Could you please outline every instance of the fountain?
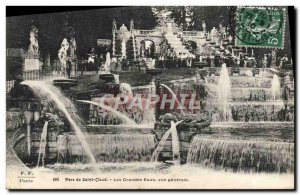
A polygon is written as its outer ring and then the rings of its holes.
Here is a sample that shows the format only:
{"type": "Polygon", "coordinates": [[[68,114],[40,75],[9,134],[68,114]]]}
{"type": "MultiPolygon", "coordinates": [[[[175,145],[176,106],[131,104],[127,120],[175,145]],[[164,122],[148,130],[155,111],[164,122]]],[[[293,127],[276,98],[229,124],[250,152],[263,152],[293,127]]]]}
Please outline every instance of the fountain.
{"type": "MultiPolygon", "coordinates": [[[[82,100],[77,101],[96,106],[108,111],[114,116],[122,121],[122,124],[90,125],[84,127],[80,122],[76,109],[70,100],[57,88],[46,82],[24,81],[22,85],[28,85],[42,99],[55,102],[60,111],[64,113],[75,132],[64,132],[57,135],[56,143],[56,158],[58,163],[115,162],[138,162],[161,161],[173,164],[187,163],[193,166],[198,165],[219,170],[254,172],[292,172],[294,168],[293,161],[294,144],[286,140],[293,140],[292,136],[281,138],[281,131],[290,130],[290,123],[282,129],[282,124],[277,128],[274,122],[270,127],[269,123],[249,123],[253,128],[242,123],[237,124],[226,122],[218,126],[219,123],[213,123],[210,127],[211,121],[210,114],[204,112],[195,114],[187,113],[182,114],[176,113],[170,113],[160,116],[153,126],[144,126],[135,122],[133,117],[125,114],[119,110],[104,105],[92,98],[92,101],[82,100]],[[275,136],[279,136],[281,140],[277,141],[275,136]],[[84,130],[89,133],[85,134],[79,130],[84,130]],[[234,137],[228,135],[236,135],[234,137]]],[[[272,79],[253,78],[246,80],[234,76],[234,81],[240,81],[225,86],[234,86],[230,91],[240,92],[231,97],[223,91],[220,97],[238,98],[246,93],[256,94],[259,87],[269,87],[267,91],[271,92],[272,79]],[[242,86],[246,85],[250,87],[242,90],[242,86]]],[[[37,166],[42,166],[47,163],[44,159],[48,154],[45,150],[47,141],[52,137],[46,129],[50,126],[46,120],[42,129],[42,133],[38,135],[39,143],[37,166]]],[[[173,82],[175,83],[169,86],[162,84],[174,97],[175,93],[184,93],[196,87],[196,85],[173,82]]],[[[124,87],[120,90],[122,94],[133,95],[137,93],[127,84],[119,84],[124,87]]],[[[229,108],[234,109],[238,106],[243,107],[245,103],[228,101],[227,104],[229,108]]],[[[251,105],[255,111],[261,102],[253,101],[251,105]]],[[[219,80],[228,80],[224,71],[220,76],[219,80]]],[[[152,89],[153,83],[147,87],[148,93],[153,93],[152,89]]],[[[207,78],[207,85],[211,85],[211,78],[207,78]]],[[[36,140],[36,135],[33,134],[32,139],[36,140]]],[[[198,78],[193,82],[199,82],[198,78]]],[[[221,89],[219,85],[215,89],[221,89]]]]}
{"type": "MultiPolygon", "coordinates": [[[[64,130],[55,132],[50,129],[50,121],[45,120],[40,131],[34,124],[44,115],[31,117],[33,112],[23,112],[26,116],[28,148],[28,154],[35,153],[38,141],[38,148],[37,167],[47,164],[45,157],[52,156],[59,163],[131,162],[136,161],[142,162],[155,161],[171,162],[173,164],[197,164],[215,169],[242,171],[292,172],[293,168],[292,159],[293,146],[291,138],[284,137],[277,141],[264,139],[258,132],[248,127],[249,132],[246,133],[239,129],[247,125],[239,122],[248,122],[272,138],[280,132],[269,131],[270,128],[263,129],[257,121],[279,121],[286,116],[279,118],[283,105],[279,100],[280,94],[280,78],[275,74],[272,80],[268,71],[253,78],[253,71],[248,69],[242,70],[238,67],[228,68],[224,62],[219,73],[218,67],[209,68],[209,76],[203,76],[203,82],[210,90],[208,102],[198,110],[183,109],[180,101],[176,95],[183,94],[196,94],[196,104],[201,104],[206,100],[206,89],[200,90],[201,80],[199,70],[196,76],[189,79],[182,79],[162,84],[156,76],[162,73],[161,69],[154,68],[145,71],[152,76],[151,85],[143,86],[146,90],[145,94],[141,94],[145,101],[144,95],[160,95],[164,92],[172,95],[180,109],[180,114],[172,110],[158,110],[159,101],[155,108],[144,111],[135,108],[129,109],[123,108],[134,101],[134,95],[138,94],[128,83],[120,83],[115,75],[110,72],[111,57],[108,51],[103,70],[99,72],[99,77],[104,83],[95,94],[90,95],[88,100],[76,100],[80,103],[90,104],[88,125],[84,126],[72,101],[63,94],[77,84],[77,80],[67,79],[55,79],[52,87],[51,83],[26,81],[21,83],[30,87],[40,98],[49,102],[53,102],[69,121],[63,123],[64,130]],[[107,104],[115,105],[117,100],[124,100],[125,95],[129,98],[128,102],[114,108],[107,104]],[[111,91],[114,96],[103,103],[98,100],[111,91]],[[239,74],[230,78],[230,72],[239,74]],[[47,145],[52,138],[51,147],[47,145]],[[54,86],[59,86],[63,91],[58,89],[54,86]],[[210,112],[204,111],[208,107],[210,112]],[[156,113],[156,120],[152,117],[156,113]],[[69,124],[74,131],[70,131],[69,124]],[[47,149],[52,150],[48,154],[47,149]],[[280,151],[277,156],[276,150],[280,151]],[[255,136],[260,137],[258,141],[255,136]],[[214,122],[211,126],[212,119],[214,122]]],[[[127,28],[123,25],[120,29],[121,47],[122,57],[126,57],[127,28]]],[[[66,61],[66,52],[68,48],[68,42],[64,38],[59,55],[63,66],[66,61]]],[[[167,36],[176,48],[181,48],[181,43],[169,28],[167,36]]],[[[229,53],[225,47],[228,41],[224,41],[219,48],[229,53]]],[[[22,139],[26,134],[19,136],[17,140],[22,139]]],[[[235,55],[238,50],[232,50],[232,54],[235,55]]],[[[187,101],[191,101],[192,97],[188,96],[187,101]]],[[[211,39],[216,39],[211,32],[211,39]]]]}
{"type": "Polygon", "coordinates": [[[110,54],[111,53],[107,52],[106,57],[105,68],[105,72],[110,72],[110,67],[111,69],[110,65],[111,67],[111,59],[110,54]]]}
{"type": "Polygon", "coordinates": [[[126,58],[126,43],[130,36],[129,34],[128,36],[128,30],[127,28],[123,23],[119,30],[119,35],[118,33],[120,40],[121,38],[121,54],[122,58],[126,58]]]}
{"type": "Polygon", "coordinates": [[[121,49],[122,57],[125,58],[126,58],[126,41],[123,39],[121,43],[121,49]]]}
{"type": "Polygon", "coordinates": [[[67,57],[67,55],[69,48],[69,44],[66,38],[64,38],[61,44],[61,47],[58,52],[58,57],[60,61],[61,65],[61,70],[59,70],[60,75],[63,75],[65,78],[67,75],[67,67],[66,63],[68,55],[67,57]]]}
{"type": "Polygon", "coordinates": [[[55,86],[59,86],[62,90],[68,90],[72,87],[76,86],[77,84],[77,80],[68,78],[66,78],[71,76],[69,75],[67,75],[67,60],[70,60],[68,54],[68,52],[70,52],[74,53],[75,52],[70,50],[73,50],[73,45],[71,48],[66,38],[64,38],[61,44],[61,47],[58,52],[58,57],[60,61],[61,66],[61,70],[59,70],[59,76],[62,76],[63,78],[54,79],[53,82],[53,83],[55,86]]]}
{"type": "MultiPolygon", "coordinates": [[[[167,162],[171,161],[172,164],[188,163],[192,165],[197,164],[215,169],[252,172],[291,172],[294,166],[291,163],[293,147],[292,143],[265,141],[247,138],[246,141],[241,141],[240,138],[220,137],[221,133],[215,133],[216,136],[207,136],[209,129],[214,130],[215,126],[208,128],[211,122],[209,115],[189,114],[168,113],[162,116],[155,122],[154,131],[156,135],[150,134],[139,135],[134,133],[140,132],[138,124],[124,113],[109,108],[104,105],[100,105],[94,98],[93,101],[79,101],[97,106],[110,112],[122,121],[124,125],[90,125],[94,132],[101,132],[101,134],[95,134],[90,131],[86,139],[89,144],[94,155],[98,162],[116,162],[139,161],[162,161],[167,162]],[[278,149],[283,152],[276,156],[274,148],[278,149]],[[124,133],[120,134],[121,128],[128,128],[124,133]],[[139,147],[135,146],[139,140],[143,140],[139,147]],[[108,156],[109,153],[114,153],[113,157],[108,156]],[[154,137],[160,142],[156,143],[154,137]],[[135,128],[125,127],[129,125],[135,128]],[[206,154],[211,154],[208,158],[206,154]],[[283,164],[284,160],[288,164],[283,164]],[[172,134],[171,139],[168,137],[172,134]],[[201,133],[202,135],[194,136],[201,133]],[[177,124],[176,121],[181,122],[177,124]],[[132,151],[130,154],[128,150],[132,151]],[[265,150],[269,152],[264,153],[265,150]]],[[[248,98],[249,109],[258,110],[258,107],[264,106],[268,109],[268,102],[257,102],[258,98],[253,96],[258,94],[258,92],[262,94],[266,93],[266,99],[272,99],[271,94],[272,79],[268,78],[252,77],[246,80],[239,76],[231,78],[235,82],[231,85],[227,67],[223,65],[216,86],[218,97],[216,106],[224,113],[224,103],[225,101],[227,115],[233,114],[232,110],[242,113],[242,111],[237,108],[245,106],[245,100],[231,102],[237,100],[249,93],[251,97],[248,98]],[[230,89],[226,91],[223,89],[230,89]]],[[[85,162],[85,153],[79,143],[78,138],[74,135],[69,134],[67,135],[60,135],[62,141],[59,141],[58,148],[60,159],[65,159],[68,154],[71,156],[67,162],[85,162]],[[65,139],[69,140],[67,145],[63,144],[65,139]]],[[[174,85],[170,87],[164,84],[159,84],[167,89],[174,97],[175,93],[184,93],[184,91],[194,87],[194,85],[186,85],[174,83],[174,85]]],[[[120,84],[120,89],[121,94],[133,96],[135,93],[128,84],[120,84]]],[[[225,122],[223,126],[232,124],[228,120],[224,121],[224,117],[217,120],[225,122]]],[[[206,84],[210,86],[212,78],[206,78],[206,84]]],[[[147,88],[149,94],[154,84],[152,84],[147,88]]],[[[275,104],[274,113],[276,113],[277,106],[275,104]]],[[[282,104],[278,101],[278,108],[282,104]]],[[[236,114],[232,120],[236,120],[236,114]]]]}
{"type": "Polygon", "coordinates": [[[152,161],[157,161],[159,156],[159,155],[163,149],[170,134],[172,135],[172,144],[173,158],[173,162],[175,162],[175,164],[179,164],[180,162],[180,155],[179,140],[178,138],[176,126],[182,122],[182,119],[181,121],[177,121],[175,124],[174,121],[171,121],[171,126],[169,130],[167,130],[161,139],[152,155],[151,160],[152,161]]]}
{"type": "Polygon", "coordinates": [[[104,64],[103,68],[100,69],[99,74],[100,75],[99,78],[107,82],[111,82],[111,81],[113,77],[113,76],[110,71],[111,69],[111,59],[110,54],[108,51],[106,55],[106,60],[104,64]]]}
{"type": "MultiPolygon", "coordinates": [[[[148,167],[153,162],[167,167],[171,164],[187,164],[189,165],[173,168],[181,171],[188,167],[190,171],[196,170],[199,165],[203,175],[210,175],[205,172],[209,169],[221,170],[216,173],[221,175],[223,171],[244,172],[267,172],[290,173],[294,172],[294,126],[292,117],[288,117],[288,109],[293,108],[293,102],[280,97],[280,74],[274,75],[267,70],[265,72],[236,66],[230,67],[223,64],[221,68],[217,67],[195,70],[190,67],[187,75],[184,68],[176,70],[185,74],[186,79],[180,74],[176,75],[179,79],[175,81],[169,81],[167,77],[163,79],[165,83],[161,84],[159,78],[154,78],[164,71],[155,68],[146,70],[146,73],[152,76],[150,85],[131,87],[129,83],[119,83],[118,78],[110,72],[111,57],[108,51],[103,69],[98,76],[101,81],[95,85],[97,89],[90,90],[85,98],[74,98],[73,94],[78,88],[71,88],[78,84],[76,80],[61,78],[54,79],[53,83],[26,81],[21,84],[29,86],[42,101],[52,106],[54,110],[26,109],[20,108],[20,115],[25,116],[25,128],[24,123],[16,128],[16,136],[12,145],[16,150],[23,151],[17,153],[25,156],[22,160],[28,167],[63,167],[60,171],[65,171],[64,167],[71,167],[73,173],[82,167],[85,172],[87,167],[92,167],[94,173],[99,166],[105,171],[115,169],[112,173],[119,172],[118,168],[129,162],[135,162],[134,166],[146,163],[148,167]],[[125,107],[133,102],[135,95],[141,95],[144,103],[145,96],[153,95],[168,95],[180,106],[180,110],[161,108],[159,102],[148,110],[125,107]],[[195,104],[201,104],[200,108],[196,110],[182,108],[182,105],[190,101],[195,93],[195,104]],[[44,115],[48,113],[56,114],[60,121],[45,120],[44,115]],[[103,103],[99,100],[109,93],[114,95],[103,103]],[[179,101],[180,94],[188,94],[187,101],[179,101]],[[79,116],[78,111],[85,112],[84,122],[79,116]],[[119,100],[123,101],[121,105],[113,106],[119,100]],[[75,105],[87,108],[77,110],[75,105]],[[34,162],[27,163],[29,158],[34,162]],[[137,88],[143,88],[141,93],[137,88]],[[124,103],[127,96],[129,101],[124,103]],[[201,74],[205,71],[210,73],[201,74]]],[[[216,37],[216,28],[206,36],[210,48],[218,50],[219,55],[228,54],[235,56],[239,55],[240,48],[228,49],[227,45],[232,45],[232,40],[226,41],[216,37]]],[[[113,39],[118,33],[118,55],[115,56],[115,40],[113,40],[113,54],[114,58],[121,54],[122,58],[126,58],[126,42],[128,43],[128,31],[123,24],[118,32],[114,26],[113,39]]],[[[168,32],[165,36],[175,51],[187,52],[178,37],[185,33],[176,30],[169,22],[168,32]]],[[[149,31],[135,31],[131,28],[132,41],[135,59],[135,41],[139,42],[140,36],[135,38],[134,34],[149,34],[150,40],[154,34],[156,43],[160,36],[156,36],[161,30],[149,31]]],[[[63,39],[59,56],[63,66],[65,66],[69,47],[67,39],[63,39]]],[[[184,32],[188,34],[193,34],[197,36],[201,32],[184,32]]],[[[232,174],[236,177],[242,175],[249,175],[244,174],[232,174]]],[[[203,54],[200,59],[202,65],[207,63],[202,61],[203,54]]],[[[291,79],[286,78],[288,86],[291,79]]],[[[178,173],[184,179],[184,173],[178,173]]],[[[202,27],[206,32],[205,22],[202,27]]],[[[172,168],[165,172],[172,173],[172,168]]],[[[204,34],[202,41],[206,42],[204,34]]],[[[210,60],[214,65],[214,60],[210,60]]],[[[286,89],[286,93],[291,92],[286,89]]],[[[151,103],[156,102],[151,99],[151,103]]]]}
{"type": "Polygon", "coordinates": [[[228,103],[230,99],[231,93],[231,85],[230,81],[229,72],[227,68],[225,62],[222,66],[220,73],[220,77],[218,83],[218,88],[217,95],[219,103],[220,108],[219,109],[221,110],[222,114],[223,121],[231,121],[231,112],[230,114],[228,103]]]}
{"type": "Polygon", "coordinates": [[[42,162],[41,166],[44,167],[45,163],[46,148],[47,140],[47,135],[48,121],[45,121],[45,122],[42,132],[40,141],[38,157],[37,167],[39,167],[40,163],[41,160],[42,162]]]}
{"type": "Polygon", "coordinates": [[[171,160],[176,164],[180,163],[182,164],[186,163],[188,149],[190,144],[191,138],[195,135],[202,132],[203,130],[211,124],[211,118],[208,112],[203,112],[196,114],[187,114],[183,116],[175,112],[173,113],[168,113],[160,117],[158,121],[155,122],[154,129],[155,133],[160,141],[155,152],[153,154],[152,159],[153,161],[158,160],[166,162],[171,160]],[[167,139],[171,133],[172,135],[171,139],[167,139]]]}
{"type": "MultiPolygon", "coordinates": [[[[131,133],[112,134],[110,133],[107,134],[102,132],[101,134],[91,134],[87,135],[86,139],[90,145],[91,149],[95,155],[97,163],[110,162],[136,162],[134,161],[143,162],[149,162],[152,153],[155,147],[155,136],[152,134],[137,134],[133,132],[131,133]]],[[[68,139],[68,145],[58,145],[58,148],[60,159],[68,159],[68,163],[82,163],[86,162],[86,154],[79,143],[77,136],[71,135],[62,135],[61,140],[68,139]]],[[[63,143],[63,141],[60,142],[63,143]]]]}
{"type": "Polygon", "coordinates": [[[88,157],[88,158],[91,163],[95,163],[96,161],[94,156],[85,138],[85,134],[82,131],[84,128],[82,124],[80,123],[81,119],[77,114],[76,111],[75,107],[71,101],[66,97],[62,94],[60,90],[52,85],[48,82],[42,81],[23,81],[21,84],[29,86],[34,92],[34,93],[42,99],[52,101],[56,103],[57,107],[60,111],[64,113],[65,117],[67,118],[76,134],[77,137],[83,148],[83,149],[88,157]]]}
{"type": "Polygon", "coordinates": [[[33,113],[30,111],[24,111],[25,120],[27,128],[27,151],[29,156],[31,153],[31,143],[30,145],[31,141],[30,141],[31,139],[30,135],[31,133],[31,121],[33,118],[33,113]]]}
{"type": "Polygon", "coordinates": [[[275,73],[272,80],[271,88],[274,102],[276,99],[279,99],[281,90],[280,89],[280,81],[277,75],[275,73]]]}
{"type": "Polygon", "coordinates": [[[127,125],[133,126],[137,126],[137,123],[136,122],[125,115],[114,109],[109,106],[105,106],[105,105],[99,102],[88,101],[82,100],[77,100],[77,101],[90,104],[98,106],[110,112],[119,118],[127,125]]]}
{"type": "MultiPolygon", "coordinates": [[[[232,117],[228,122],[232,121],[233,122],[257,122],[262,121],[266,122],[275,121],[291,121],[293,117],[285,117],[284,110],[284,101],[281,101],[280,84],[281,86],[279,77],[272,74],[268,74],[259,77],[235,76],[230,77],[231,84],[231,94],[229,99],[227,103],[228,107],[228,115],[232,117]],[[273,98],[275,93],[275,99],[273,98]]],[[[214,122],[224,122],[223,112],[222,108],[223,104],[219,101],[215,100],[214,97],[218,96],[219,92],[219,85],[220,76],[213,77],[209,77],[208,80],[207,86],[209,90],[209,95],[208,100],[214,100],[212,101],[206,101],[208,109],[212,112],[214,122]]],[[[286,101],[287,107],[289,109],[288,114],[290,116],[293,108],[293,103],[290,101],[286,101]]]]}
{"type": "MultiPolygon", "coordinates": [[[[180,103],[176,95],[173,91],[173,90],[168,87],[168,86],[164,84],[159,84],[164,87],[172,94],[172,98],[175,98],[177,104],[180,106],[180,103]]],[[[184,116],[185,114],[182,107],[179,107],[182,115],[184,116]]]]}
{"type": "Polygon", "coordinates": [[[180,121],[176,123],[173,122],[175,121],[171,121],[171,126],[170,130],[171,128],[172,144],[173,160],[177,166],[178,165],[180,164],[180,144],[178,134],[176,127],[178,124],[182,122],[183,121],[180,121]]]}

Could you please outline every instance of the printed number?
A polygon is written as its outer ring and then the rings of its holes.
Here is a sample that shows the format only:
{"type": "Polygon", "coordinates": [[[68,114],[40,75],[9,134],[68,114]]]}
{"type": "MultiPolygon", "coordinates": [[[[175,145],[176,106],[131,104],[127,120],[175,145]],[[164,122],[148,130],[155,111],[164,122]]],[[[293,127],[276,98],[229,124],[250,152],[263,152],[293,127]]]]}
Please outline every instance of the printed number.
{"type": "Polygon", "coordinates": [[[53,181],[59,181],[59,178],[53,178],[53,181]]]}
{"type": "Polygon", "coordinates": [[[276,38],[271,37],[268,39],[268,43],[271,44],[277,45],[278,43],[278,39],[276,38]]]}

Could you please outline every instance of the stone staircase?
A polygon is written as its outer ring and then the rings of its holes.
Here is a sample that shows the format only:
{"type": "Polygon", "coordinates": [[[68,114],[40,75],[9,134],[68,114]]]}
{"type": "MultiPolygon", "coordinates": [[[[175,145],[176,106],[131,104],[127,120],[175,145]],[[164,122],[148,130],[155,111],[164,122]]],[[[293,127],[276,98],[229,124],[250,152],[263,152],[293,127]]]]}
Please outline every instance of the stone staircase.
{"type": "Polygon", "coordinates": [[[182,43],[182,41],[177,36],[170,32],[167,32],[165,36],[168,42],[169,44],[170,42],[171,47],[173,47],[175,51],[177,56],[179,56],[179,53],[184,53],[188,56],[191,56],[192,55],[185,47],[182,43]]]}

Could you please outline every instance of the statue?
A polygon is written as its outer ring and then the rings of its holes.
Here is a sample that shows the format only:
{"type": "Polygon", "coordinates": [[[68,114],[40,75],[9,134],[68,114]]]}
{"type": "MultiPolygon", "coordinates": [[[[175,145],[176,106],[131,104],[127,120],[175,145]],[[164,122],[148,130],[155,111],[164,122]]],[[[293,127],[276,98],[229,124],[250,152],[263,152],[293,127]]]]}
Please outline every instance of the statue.
{"type": "Polygon", "coordinates": [[[123,23],[119,30],[119,33],[122,34],[123,34],[129,30],[127,28],[123,23]]]}
{"type": "Polygon", "coordinates": [[[214,26],[210,33],[211,34],[211,38],[213,42],[214,40],[216,43],[217,39],[217,30],[214,26]]]}
{"type": "Polygon", "coordinates": [[[206,32],[206,23],[204,19],[202,22],[202,28],[205,35],[206,32]]]}
{"type": "Polygon", "coordinates": [[[130,24],[130,31],[132,32],[134,28],[134,23],[133,19],[131,19],[130,24]]]}
{"type": "Polygon", "coordinates": [[[61,63],[61,66],[59,71],[58,69],[60,76],[61,74],[65,76],[66,76],[67,71],[66,68],[67,68],[66,63],[68,54],[69,46],[70,46],[66,38],[64,38],[61,44],[61,47],[58,52],[58,57],[61,63]]]}
{"type": "Polygon", "coordinates": [[[175,112],[171,113],[167,113],[163,115],[160,116],[158,121],[157,122],[157,123],[164,124],[170,124],[171,122],[172,121],[177,122],[182,120],[183,121],[179,127],[178,129],[179,131],[183,129],[195,128],[196,130],[200,130],[211,125],[212,119],[210,113],[207,111],[204,110],[197,114],[190,114],[182,115],[178,113],[175,112]]]}
{"type": "Polygon", "coordinates": [[[114,18],[112,27],[113,31],[116,30],[117,30],[116,20],[114,18]]]}
{"type": "Polygon", "coordinates": [[[34,26],[31,27],[30,36],[30,44],[28,49],[27,58],[31,58],[29,59],[36,58],[34,59],[39,58],[39,51],[38,38],[37,40],[38,36],[38,29],[34,26]]]}
{"type": "Polygon", "coordinates": [[[128,32],[127,34],[128,30],[127,28],[123,23],[121,27],[120,26],[118,37],[119,35],[119,39],[123,40],[127,40],[129,37],[128,32]]]}
{"type": "Polygon", "coordinates": [[[226,31],[225,26],[224,28],[222,24],[219,24],[219,33],[223,39],[224,38],[226,37],[226,31]]]}
{"type": "Polygon", "coordinates": [[[273,49],[271,55],[272,58],[271,63],[271,67],[274,68],[276,67],[277,53],[276,49],[273,49]]]}

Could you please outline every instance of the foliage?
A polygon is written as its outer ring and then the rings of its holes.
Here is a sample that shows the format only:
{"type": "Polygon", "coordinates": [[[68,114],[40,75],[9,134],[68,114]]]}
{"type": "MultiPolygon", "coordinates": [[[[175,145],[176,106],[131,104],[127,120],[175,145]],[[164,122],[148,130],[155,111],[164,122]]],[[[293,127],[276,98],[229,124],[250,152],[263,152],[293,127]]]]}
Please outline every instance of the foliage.
{"type": "Polygon", "coordinates": [[[96,9],[85,11],[64,12],[47,14],[40,14],[12,17],[7,17],[7,48],[22,48],[27,50],[29,45],[29,32],[32,25],[36,26],[39,30],[39,38],[38,38],[40,50],[42,55],[45,56],[47,51],[50,51],[52,59],[56,59],[60,45],[64,37],[68,38],[72,35],[74,35],[78,46],[77,51],[78,56],[86,58],[92,47],[96,47],[96,42],[98,38],[106,39],[112,39],[112,23],[113,19],[116,19],[118,29],[123,23],[127,26],[129,26],[129,22],[132,18],[135,23],[135,27],[139,29],[152,29],[156,26],[155,18],[152,13],[151,7],[144,7],[122,7],[114,8],[96,9]]]}
{"type": "Polygon", "coordinates": [[[197,43],[194,41],[189,40],[185,42],[185,44],[187,48],[189,51],[190,52],[194,54],[195,54],[197,47],[197,43]]]}

